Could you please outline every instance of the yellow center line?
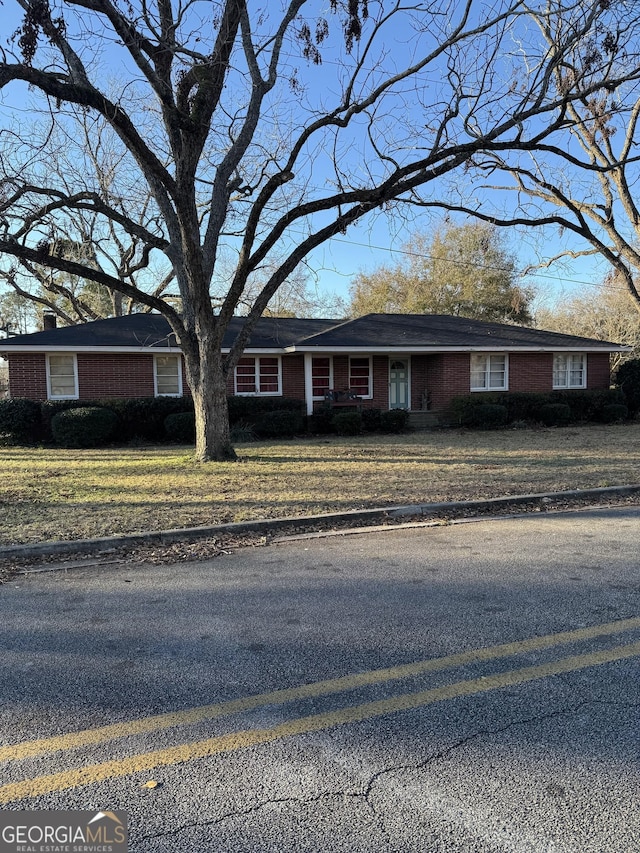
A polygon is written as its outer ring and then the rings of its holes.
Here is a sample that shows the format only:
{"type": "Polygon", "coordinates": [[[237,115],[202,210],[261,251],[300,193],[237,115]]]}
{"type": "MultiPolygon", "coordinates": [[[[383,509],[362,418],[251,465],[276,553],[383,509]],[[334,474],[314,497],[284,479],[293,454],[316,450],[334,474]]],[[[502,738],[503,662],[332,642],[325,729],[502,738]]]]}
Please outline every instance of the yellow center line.
{"type": "Polygon", "coordinates": [[[74,787],[94,784],[110,779],[235,751],[293,736],[315,732],[392,713],[414,709],[438,702],[522,684],[561,673],[565,673],[626,659],[640,654],[640,642],[606,650],[568,657],[542,664],[484,677],[461,681],[445,686],[366,703],[329,712],[294,719],[266,729],[245,730],[172,747],[8,784],[0,787],[0,803],[7,803],[49,794],[74,787]]]}
{"type": "Polygon", "coordinates": [[[269,705],[317,697],[457,667],[466,664],[488,661],[597,638],[640,628],[640,616],[607,623],[454,654],[448,656],[347,675],[290,688],[279,689],[233,700],[108,725],[101,727],[0,747],[0,761],[13,761],[44,754],[98,744],[121,737],[133,736],[175,727],[198,723],[269,705]]]}

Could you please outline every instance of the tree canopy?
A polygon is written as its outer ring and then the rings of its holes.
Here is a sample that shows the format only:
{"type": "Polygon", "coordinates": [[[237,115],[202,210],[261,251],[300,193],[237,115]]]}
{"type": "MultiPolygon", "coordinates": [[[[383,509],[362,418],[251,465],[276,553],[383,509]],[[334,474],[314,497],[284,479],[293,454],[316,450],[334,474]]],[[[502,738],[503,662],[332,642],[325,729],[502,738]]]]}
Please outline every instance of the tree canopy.
{"type": "Polygon", "coordinates": [[[362,0],[290,0],[258,8],[243,0],[194,4],[168,0],[69,0],[55,8],[50,0],[14,0],[24,16],[14,39],[0,54],[0,81],[5,113],[0,136],[0,268],[8,285],[17,287],[38,268],[92,282],[167,318],[179,341],[196,413],[196,456],[202,460],[235,458],[229,435],[226,386],[257,322],[280,287],[315,249],[367,216],[391,216],[397,231],[402,211],[429,207],[451,197],[442,186],[447,175],[462,177],[492,156],[530,157],[566,135],[574,121],[571,110],[640,79],[637,35],[638,17],[632,4],[618,0],[497,0],[489,5],[478,0],[372,4],[362,0]],[[221,351],[223,337],[246,292],[255,294],[231,351],[221,351]],[[94,250],[83,258],[57,250],[61,243],[84,245],[87,235],[94,250]],[[28,103],[30,119],[10,109],[10,97],[28,103]],[[168,297],[168,282],[180,299],[168,297]],[[222,301],[210,298],[222,289],[222,301]]]}
{"type": "Polygon", "coordinates": [[[402,247],[403,259],[393,266],[384,266],[369,274],[360,273],[352,283],[350,312],[354,317],[370,312],[445,314],[499,322],[529,323],[531,319],[529,308],[534,291],[518,284],[515,255],[506,246],[503,233],[485,223],[471,222],[463,224],[445,223],[430,236],[416,234],[402,247]]]}
{"type": "Polygon", "coordinates": [[[640,317],[633,307],[633,301],[621,276],[611,275],[601,285],[591,288],[588,292],[564,298],[551,307],[542,308],[536,312],[535,323],[537,327],[564,333],[620,343],[632,347],[632,352],[614,354],[612,368],[631,358],[640,358],[640,317]]]}

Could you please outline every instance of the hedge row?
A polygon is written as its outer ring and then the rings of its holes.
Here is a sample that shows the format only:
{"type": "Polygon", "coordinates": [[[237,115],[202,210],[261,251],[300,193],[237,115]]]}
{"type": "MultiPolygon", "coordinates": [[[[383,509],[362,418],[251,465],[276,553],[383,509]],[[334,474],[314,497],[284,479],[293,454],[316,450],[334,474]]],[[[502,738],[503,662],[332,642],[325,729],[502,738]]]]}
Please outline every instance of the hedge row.
{"type": "MultiPolygon", "coordinates": [[[[0,442],[7,444],[55,443],[69,447],[97,446],[106,442],[127,443],[136,439],[153,442],[172,441],[191,442],[195,433],[193,403],[190,397],[154,397],[150,398],[115,398],[87,401],[48,401],[40,403],[26,399],[0,400],[0,442]]],[[[450,415],[452,424],[482,428],[494,428],[515,423],[541,423],[556,425],[589,421],[616,422],[637,414],[640,409],[640,361],[626,363],[619,371],[620,388],[600,391],[556,391],[545,394],[527,393],[503,393],[461,396],[452,401],[450,415]]],[[[305,428],[304,404],[301,400],[279,397],[230,397],[228,401],[233,441],[255,438],[285,438],[301,433],[305,428]]],[[[370,407],[361,411],[338,412],[323,409],[306,419],[310,432],[354,435],[363,432],[399,433],[407,427],[408,412],[401,410],[384,411],[370,407]]]]}
{"type": "MultiPolygon", "coordinates": [[[[191,443],[195,435],[195,417],[191,398],[158,397],[154,398],[120,398],[37,402],[25,399],[0,400],[0,442],[7,444],[53,443],[65,447],[94,447],[110,442],[122,444],[138,439],[155,443],[166,441],[191,443]]],[[[322,411],[305,420],[303,400],[279,397],[232,397],[228,400],[233,441],[244,441],[259,438],[288,438],[304,432],[308,426],[311,432],[354,435],[365,431],[395,433],[407,428],[408,412],[402,410],[384,411],[372,408],[357,412],[340,412],[322,411]]]]}
{"type": "Polygon", "coordinates": [[[594,421],[611,423],[625,419],[630,414],[623,392],[618,388],[605,390],[587,390],[555,391],[547,393],[503,393],[459,396],[452,401],[450,409],[450,419],[453,424],[475,428],[495,428],[516,423],[541,423],[551,426],[594,421]]]}
{"type": "Polygon", "coordinates": [[[377,408],[366,408],[359,411],[342,411],[337,413],[329,409],[318,411],[308,418],[308,424],[310,432],[318,434],[325,434],[334,433],[345,436],[356,435],[366,432],[400,433],[408,427],[409,411],[399,409],[383,411],[377,408]]]}
{"type": "MultiPolygon", "coordinates": [[[[61,413],[73,410],[107,410],[116,416],[115,422],[111,417],[112,428],[108,441],[127,443],[137,439],[156,443],[176,439],[175,432],[168,434],[164,423],[173,415],[186,415],[186,422],[194,425],[193,402],[190,397],[150,397],[146,398],[117,398],[36,402],[28,399],[13,398],[0,401],[0,442],[7,444],[59,443],[69,447],[70,437],[60,438],[61,432],[54,429],[54,422],[61,413]]],[[[273,435],[280,434],[287,419],[296,424],[294,432],[299,431],[303,420],[304,403],[300,400],[280,397],[258,397],[244,398],[232,397],[228,400],[231,426],[248,422],[255,434],[273,435]]],[[[82,446],[82,433],[92,434],[92,428],[81,426],[97,416],[82,414],[62,420],[62,424],[76,422],[79,436],[74,446],[82,446]]],[[[182,427],[182,435],[190,434],[194,427],[182,427]]]]}

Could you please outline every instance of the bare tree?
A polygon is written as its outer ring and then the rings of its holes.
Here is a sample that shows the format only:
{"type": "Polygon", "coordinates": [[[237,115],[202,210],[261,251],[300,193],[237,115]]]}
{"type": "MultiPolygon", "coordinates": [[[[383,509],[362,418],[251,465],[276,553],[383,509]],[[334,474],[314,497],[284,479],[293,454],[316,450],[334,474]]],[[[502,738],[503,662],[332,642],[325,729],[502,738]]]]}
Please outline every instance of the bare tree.
{"type": "MultiPolygon", "coordinates": [[[[600,255],[611,264],[618,282],[623,282],[631,298],[627,303],[627,310],[640,309],[640,200],[639,195],[640,157],[637,153],[639,138],[640,99],[636,80],[620,79],[617,83],[611,80],[595,91],[568,102],[564,110],[564,120],[543,144],[525,153],[486,151],[473,156],[469,164],[468,175],[475,187],[476,199],[436,205],[452,211],[470,213],[483,220],[502,226],[548,226],[572,236],[571,247],[549,257],[548,251],[535,269],[546,268],[563,259],[600,255]],[[504,204],[505,193],[511,195],[513,202],[504,204]],[[478,192],[483,198],[482,206],[478,204],[478,192]],[[494,192],[494,206],[488,200],[494,192]]],[[[585,49],[584,63],[599,65],[609,59],[620,69],[627,69],[633,74],[639,60],[627,40],[637,24],[637,7],[630,3],[622,3],[629,16],[621,17],[616,28],[596,28],[585,49]]],[[[572,65],[560,62],[552,71],[558,90],[573,87],[575,71],[572,65]]],[[[547,44],[553,44],[556,32],[546,16],[535,13],[532,17],[547,44]]]]}
{"type": "Polygon", "coordinates": [[[221,0],[206,5],[167,0],[123,3],[118,0],[67,0],[61,16],[45,0],[17,0],[26,14],[17,42],[0,63],[0,89],[23,83],[45,99],[38,139],[25,140],[16,127],[11,130],[23,168],[5,168],[0,187],[0,253],[19,264],[34,264],[90,279],[164,314],[179,339],[196,411],[196,457],[203,461],[236,458],[229,437],[226,385],[256,323],[279,288],[314,249],[365,216],[441,199],[443,177],[472,166],[474,155],[540,151],[548,137],[573,122],[571,107],[640,77],[640,64],[635,59],[637,18],[628,4],[614,0],[493,0],[372,3],[365,0],[331,0],[327,20],[315,0],[286,0],[257,11],[244,0],[221,0]],[[150,288],[55,253],[59,222],[67,226],[79,210],[90,211],[136,243],[137,280],[142,282],[154,256],[164,258],[175,278],[182,311],[150,288]],[[111,184],[87,186],[84,158],[63,182],[37,168],[37,153],[51,124],[70,135],[86,119],[101,119],[111,130],[121,169],[111,184]],[[222,353],[223,336],[245,292],[266,268],[268,273],[229,352],[222,353]],[[218,260],[231,251],[236,259],[221,305],[212,308],[211,289],[219,285],[218,260]],[[153,201],[145,219],[127,205],[144,187],[153,201]],[[128,79],[110,90],[103,71],[110,65],[125,68],[128,79]],[[594,54],[591,44],[616,39],[615,48],[594,54]],[[531,15],[545,23],[542,31],[531,28],[531,15]]]}
{"type": "Polygon", "coordinates": [[[615,371],[622,362],[640,357],[640,316],[633,309],[633,301],[620,275],[612,274],[599,286],[578,296],[568,296],[558,301],[554,306],[541,308],[536,312],[535,323],[537,327],[564,333],[620,343],[633,348],[631,352],[612,354],[611,367],[615,371]]]}
{"type": "MultiPolygon", "coordinates": [[[[19,144],[16,133],[5,132],[0,150],[0,174],[10,186],[18,172],[23,181],[28,177],[35,192],[45,171],[50,188],[57,187],[60,197],[76,196],[76,205],[52,204],[48,213],[41,209],[40,230],[49,235],[49,253],[78,263],[93,273],[97,271],[159,296],[165,293],[173,279],[173,271],[166,261],[149,276],[139,278],[140,272],[147,271],[146,244],[140,236],[120,227],[116,218],[106,217],[91,204],[83,203],[82,195],[89,196],[97,192],[124,216],[128,211],[143,229],[152,228],[155,208],[148,188],[126,183],[127,155],[113,144],[112,132],[101,118],[91,120],[86,112],[73,116],[77,120],[52,124],[50,118],[28,128],[21,127],[19,144]],[[25,168],[25,154],[28,150],[29,154],[25,168]]],[[[94,278],[59,270],[47,264],[21,259],[19,264],[0,268],[0,279],[13,290],[16,296],[57,315],[64,325],[117,316],[145,308],[131,297],[125,298],[120,291],[97,282],[94,278]]],[[[12,212],[28,218],[32,201],[28,198],[26,207],[17,208],[12,212]]]]}

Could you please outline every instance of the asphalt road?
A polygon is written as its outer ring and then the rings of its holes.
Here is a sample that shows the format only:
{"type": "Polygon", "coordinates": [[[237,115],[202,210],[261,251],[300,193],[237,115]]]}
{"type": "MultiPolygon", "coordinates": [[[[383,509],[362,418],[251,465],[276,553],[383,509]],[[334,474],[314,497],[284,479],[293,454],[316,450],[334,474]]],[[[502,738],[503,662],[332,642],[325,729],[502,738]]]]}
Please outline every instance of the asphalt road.
{"type": "Polygon", "coordinates": [[[640,850],[640,547],[640,507],[551,514],[310,540],[242,551],[206,563],[156,567],[118,566],[18,577],[0,588],[0,809],[118,809],[129,813],[130,851],[240,853],[361,853],[633,853],[640,850]]]}

